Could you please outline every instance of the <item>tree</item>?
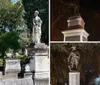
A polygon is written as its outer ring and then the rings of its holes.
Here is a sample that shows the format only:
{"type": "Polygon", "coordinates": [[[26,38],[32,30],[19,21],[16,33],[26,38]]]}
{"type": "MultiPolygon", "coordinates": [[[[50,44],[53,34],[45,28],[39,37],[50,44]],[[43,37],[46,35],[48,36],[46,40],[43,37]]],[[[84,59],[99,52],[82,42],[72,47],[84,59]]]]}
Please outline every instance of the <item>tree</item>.
{"type": "Polygon", "coordinates": [[[2,28],[2,30],[10,29],[8,30],[12,31],[12,30],[17,28],[17,26],[22,26],[23,24],[23,7],[20,1],[15,4],[14,4],[8,0],[0,0],[0,28],[2,28]]]}
{"type": "Polygon", "coordinates": [[[5,33],[0,36],[0,49],[1,57],[4,58],[5,54],[5,53],[9,48],[14,50],[15,51],[19,49],[20,47],[20,43],[18,42],[19,38],[18,33],[13,31],[11,32],[5,33]]]}
{"type": "Polygon", "coordinates": [[[20,39],[19,36],[19,34],[15,31],[20,29],[19,28],[19,27],[22,28],[23,31],[25,29],[23,28],[25,24],[24,21],[23,17],[24,11],[23,4],[22,6],[21,0],[20,0],[16,3],[15,4],[10,1],[12,0],[0,0],[0,51],[2,55],[1,57],[4,57],[5,53],[5,51],[6,51],[10,48],[14,50],[14,53],[18,48],[19,50],[20,45],[18,41],[20,39]]]}

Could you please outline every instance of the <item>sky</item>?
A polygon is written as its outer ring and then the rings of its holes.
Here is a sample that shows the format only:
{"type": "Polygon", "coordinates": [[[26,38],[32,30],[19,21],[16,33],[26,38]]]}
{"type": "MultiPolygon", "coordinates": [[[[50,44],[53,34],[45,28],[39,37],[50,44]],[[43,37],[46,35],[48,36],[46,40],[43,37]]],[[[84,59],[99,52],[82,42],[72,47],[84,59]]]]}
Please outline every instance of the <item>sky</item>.
{"type": "Polygon", "coordinates": [[[19,0],[11,0],[11,1],[15,3],[19,0]]]}

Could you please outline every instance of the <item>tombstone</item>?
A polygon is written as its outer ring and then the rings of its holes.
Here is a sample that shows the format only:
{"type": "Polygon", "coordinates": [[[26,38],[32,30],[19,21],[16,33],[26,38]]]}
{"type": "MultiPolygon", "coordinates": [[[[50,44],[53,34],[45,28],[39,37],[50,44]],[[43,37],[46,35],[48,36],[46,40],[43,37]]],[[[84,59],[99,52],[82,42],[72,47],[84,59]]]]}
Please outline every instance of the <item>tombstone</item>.
{"type": "Polygon", "coordinates": [[[68,24],[68,29],[64,31],[62,31],[63,35],[64,35],[64,41],[88,41],[88,38],[89,34],[85,31],[84,27],[85,23],[81,16],[74,16],[72,17],[71,17],[67,20],[68,24]]]}
{"type": "Polygon", "coordinates": [[[5,62],[5,75],[3,76],[5,80],[5,78],[18,78],[18,74],[21,70],[20,61],[20,59],[6,59],[5,62]]]}
{"type": "Polygon", "coordinates": [[[6,59],[6,61],[5,59],[6,63],[5,72],[8,73],[16,73],[17,72],[18,74],[21,70],[20,63],[20,59],[6,59]]]}

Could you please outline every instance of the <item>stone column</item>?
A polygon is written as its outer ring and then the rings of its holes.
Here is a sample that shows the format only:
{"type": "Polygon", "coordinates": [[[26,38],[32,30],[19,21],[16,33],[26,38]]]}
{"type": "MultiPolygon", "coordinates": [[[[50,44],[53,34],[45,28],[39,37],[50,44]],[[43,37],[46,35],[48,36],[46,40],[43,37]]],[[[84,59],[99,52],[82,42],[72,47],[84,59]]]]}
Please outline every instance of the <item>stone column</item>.
{"type": "Polygon", "coordinates": [[[41,84],[42,85],[49,85],[49,75],[50,68],[49,64],[50,66],[49,60],[50,62],[49,58],[50,60],[48,53],[48,46],[43,43],[39,43],[41,44],[36,44],[35,47],[36,52],[35,53],[35,85],[41,84]]]}
{"type": "Polygon", "coordinates": [[[30,46],[28,49],[28,51],[30,55],[32,58],[30,61],[30,65],[29,63],[30,67],[30,70],[36,72],[33,74],[34,84],[35,85],[41,85],[39,84],[44,85],[49,85],[50,71],[49,73],[50,69],[50,64],[49,60],[50,62],[49,53],[49,48],[48,50],[49,47],[44,43],[35,43],[35,44],[30,46]]]}
{"type": "Polygon", "coordinates": [[[69,72],[69,85],[80,85],[80,72],[69,72]]]}

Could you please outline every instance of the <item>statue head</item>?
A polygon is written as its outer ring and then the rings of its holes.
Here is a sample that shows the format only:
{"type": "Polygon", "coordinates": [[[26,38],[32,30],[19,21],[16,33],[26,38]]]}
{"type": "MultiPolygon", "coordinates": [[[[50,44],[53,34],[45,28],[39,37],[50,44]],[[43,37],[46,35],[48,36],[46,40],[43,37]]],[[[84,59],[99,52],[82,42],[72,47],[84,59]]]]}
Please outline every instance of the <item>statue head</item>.
{"type": "Polygon", "coordinates": [[[34,16],[38,16],[39,12],[39,11],[36,10],[34,13],[34,16]]]}
{"type": "Polygon", "coordinates": [[[76,46],[72,46],[71,48],[73,52],[74,51],[76,50],[76,46]]]}

